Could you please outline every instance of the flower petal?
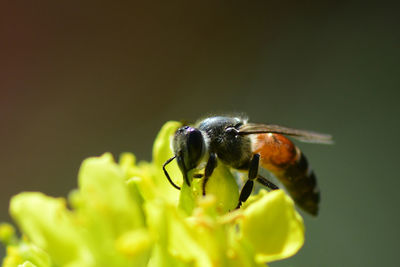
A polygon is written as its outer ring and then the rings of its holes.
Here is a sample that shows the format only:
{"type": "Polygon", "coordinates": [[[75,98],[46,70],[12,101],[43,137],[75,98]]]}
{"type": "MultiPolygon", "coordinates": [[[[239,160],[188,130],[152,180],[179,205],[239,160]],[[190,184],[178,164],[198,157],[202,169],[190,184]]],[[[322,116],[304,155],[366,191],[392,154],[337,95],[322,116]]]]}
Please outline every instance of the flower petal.
{"type": "Polygon", "coordinates": [[[95,157],[87,159],[83,162],[79,172],[79,195],[81,205],[76,207],[78,211],[86,212],[85,216],[91,216],[95,219],[94,223],[99,227],[99,223],[104,223],[102,231],[109,230],[115,235],[119,235],[134,228],[142,227],[144,224],[144,219],[137,202],[132,197],[133,192],[129,190],[126,184],[124,174],[120,167],[113,160],[112,155],[107,153],[100,157],[95,157]]]}
{"type": "Polygon", "coordinates": [[[207,183],[206,188],[206,193],[215,196],[217,204],[217,209],[221,215],[222,214],[234,210],[238,204],[239,194],[238,186],[234,177],[229,169],[224,164],[219,164],[214,170],[212,175],[207,183]]]}
{"type": "Polygon", "coordinates": [[[119,252],[128,257],[133,258],[144,253],[149,253],[152,243],[152,239],[149,233],[145,228],[135,230],[131,231],[124,234],[116,240],[116,247],[119,252]]]}
{"type": "Polygon", "coordinates": [[[293,201],[281,190],[275,190],[268,193],[263,190],[259,193],[264,195],[261,198],[247,207],[243,213],[244,216],[241,223],[242,229],[242,236],[243,240],[251,245],[254,249],[256,262],[269,262],[289,257],[293,255],[300,249],[304,242],[304,227],[302,217],[295,211],[293,201]]]}
{"type": "MultiPolygon", "coordinates": [[[[170,184],[165,175],[162,169],[164,163],[174,155],[171,148],[171,141],[175,132],[181,125],[181,123],[174,121],[170,121],[164,124],[156,138],[153,147],[153,160],[151,177],[154,183],[154,185],[164,198],[171,203],[176,204],[178,203],[179,195],[179,191],[170,184]]],[[[181,186],[182,182],[182,175],[176,162],[176,160],[171,161],[166,167],[167,171],[171,179],[176,185],[181,186]]]]}
{"type": "Polygon", "coordinates": [[[176,131],[181,125],[181,123],[174,121],[170,121],[166,123],[165,123],[158,134],[155,140],[153,147],[153,161],[156,165],[161,166],[170,158],[173,156],[171,148],[171,141],[173,136],[176,131]]]}
{"type": "Polygon", "coordinates": [[[19,226],[32,242],[45,251],[49,253],[56,264],[62,265],[74,260],[80,256],[80,249],[79,244],[81,240],[80,236],[74,228],[72,218],[66,207],[65,199],[57,199],[45,196],[41,193],[34,193],[26,192],[15,196],[11,199],[10,210],[11,214],[19,226]]]}
{"type": "Polygon", "coordinates": [[[0,240],[3,244],[7,245],[8,244],[15,244],[17,240],[14,227],[10,224],[4,223],[0,223],[0,240]]]}

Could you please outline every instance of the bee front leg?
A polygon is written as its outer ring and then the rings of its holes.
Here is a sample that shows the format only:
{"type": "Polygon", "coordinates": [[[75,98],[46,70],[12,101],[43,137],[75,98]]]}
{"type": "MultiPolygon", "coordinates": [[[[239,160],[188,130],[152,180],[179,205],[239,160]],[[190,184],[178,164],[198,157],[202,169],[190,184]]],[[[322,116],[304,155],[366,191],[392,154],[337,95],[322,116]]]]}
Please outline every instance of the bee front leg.
{"type": "Polygon", "coordinates": [[[204,178],[202,186],[202,193],[204,197],[206,193],[206,183],[207,183],[209,178],[212,174],[217,165],[217,159],[216,154],[212,153],[210,155],[205,168],[204,178]]]}
{"type": "Polygon", "coordinates": [[[257,178],[258,174],[260,155],[258,154],[254,154],[251,160],[249,169],[248,174],[248,179],[242,189],[240,193],[239,200],[238,204],[236,208],[237,209],[241,207],[242,203],[246,201],[250,195],[253,189],[254,185],[254,180],[257,178]]]}

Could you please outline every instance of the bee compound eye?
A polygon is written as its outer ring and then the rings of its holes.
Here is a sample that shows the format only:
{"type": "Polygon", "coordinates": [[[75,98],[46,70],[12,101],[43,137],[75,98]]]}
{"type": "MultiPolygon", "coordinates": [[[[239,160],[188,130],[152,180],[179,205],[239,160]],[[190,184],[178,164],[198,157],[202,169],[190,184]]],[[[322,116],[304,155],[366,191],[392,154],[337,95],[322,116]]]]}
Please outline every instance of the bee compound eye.
{"type": "Polygon", "coordinates": [[[192,128],[190,132],[188,133],[187,142],[187,146],[190,164],[191,165],[193,166],[197,164],[201,158],[203,154],[204,148],[204,139],[200,131],[196,129],[192,128]]]}
{"type": "Polygon", "coordinates": [[[203,144],[203,137],[200,131],[196,129],[189,132],[187,141],[188,143],[188,147],[190,147],[194,149],[194,150],[198,150],[198,148],[202,148],[203,144]]]}

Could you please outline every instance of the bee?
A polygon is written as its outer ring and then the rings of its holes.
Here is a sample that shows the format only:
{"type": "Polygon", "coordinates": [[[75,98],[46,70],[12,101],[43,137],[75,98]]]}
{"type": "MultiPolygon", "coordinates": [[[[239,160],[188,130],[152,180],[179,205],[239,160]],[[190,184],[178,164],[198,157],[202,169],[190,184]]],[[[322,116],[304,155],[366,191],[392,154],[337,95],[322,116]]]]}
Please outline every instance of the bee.
{"type": "Polygon", "coordinates": [[[309,131],[294,129],[276,125],[249,123],[247,118],[224,116],[215,116],[201,120],[193,126],[183,126],[175,132],[172,142],[174,156],[166,161],[163,166],[163,170],[168,180],[175,189],[181,189],[171,179],[166,169],[167,164],[176,159],[185,183],[190,186],[188,172],[192,170],[204,170],[204,175],[194,175],[194,179],[204,177],[202,184],[202,194],[206,194],[206,184],[218,164],[222,163],[234,169],[247,172],[247,179],[240,192],[237,208],[241,207],[242,203],[246,201],[253,190],[255,180],[273,191],[279,187],[266,178],[260,175],[260,168],[265,169],[274,175],[283,186],[299,207],[310,214],[316,216],[320,199],[320,193],[314,172],[310,169],[306,157],[297,146],[285,136],[289,136],[305,142],[328,144],[332,143],[332,136],[309,131]]]}

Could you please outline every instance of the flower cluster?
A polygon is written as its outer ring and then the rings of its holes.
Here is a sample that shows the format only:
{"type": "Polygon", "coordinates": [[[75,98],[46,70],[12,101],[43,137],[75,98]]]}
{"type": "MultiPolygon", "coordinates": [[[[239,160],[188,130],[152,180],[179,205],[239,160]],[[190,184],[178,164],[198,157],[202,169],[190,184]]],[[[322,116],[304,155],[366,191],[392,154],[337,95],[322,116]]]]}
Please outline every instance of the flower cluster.
{"type": "MultiPolygon", "coordinates": [[[[295,211],[293,201],[280,190],[269,192],[262,190],[251,198],[238,210],[234,209],[238,200],[238,187],[234,178],[229,170],[220,163],[207,184],[207,197],[201,196],[201,179],[194,179],[191,188],[183,184],[180,191],[170,186],[162,171],[162,164],[171,157],[170,138],[180,124],[176,122],[168,122],[162,128],[154,144],[152,162],[136,162],[133,154],[122,154],[118,163],[107,153],[99,157],[88,158],[83,162],[78,175],[78,188],[70,193],[67,200],[63,198],[53,198],[38,192],[23,192],[13,197],[10,204],[10,213],[24,236],[17,238],[13,227],[8,224],[0,224],[0,240],[7,245],[7,254],[3,262],[4,267],[22,266],[31,267],[65,266],[69,267],[122,266],[265,266],[265,263],[289,257],[295,254],[304,243],[304,228],[301,216],[295,211]]],[[[168,171],[177,184],[182,178],[177,165],[173,163],[168,166],[168,171]]]]}

